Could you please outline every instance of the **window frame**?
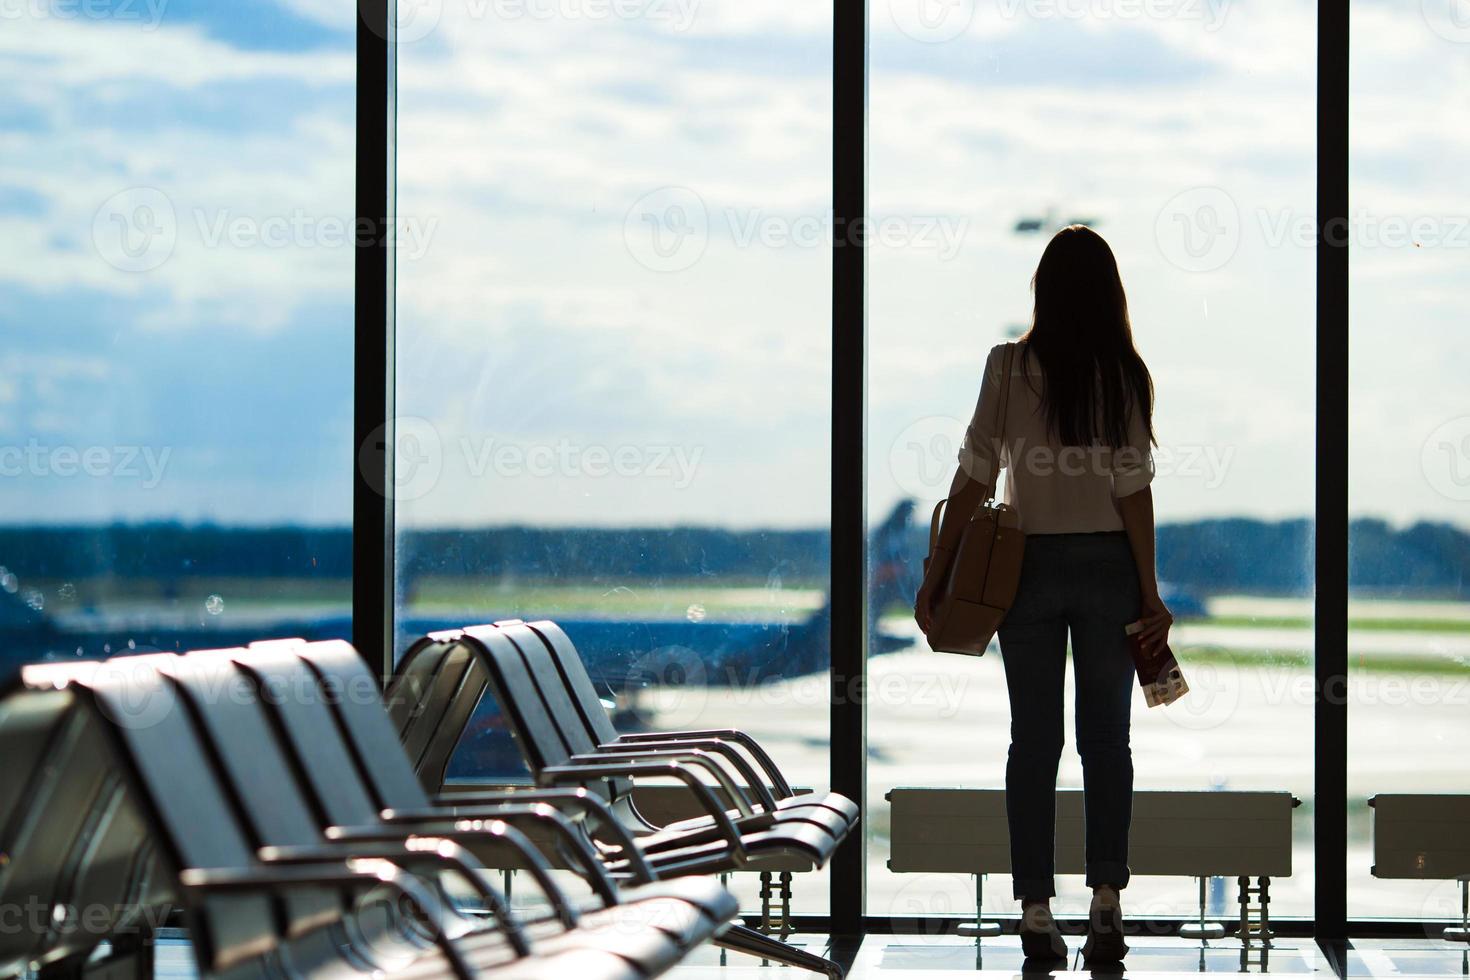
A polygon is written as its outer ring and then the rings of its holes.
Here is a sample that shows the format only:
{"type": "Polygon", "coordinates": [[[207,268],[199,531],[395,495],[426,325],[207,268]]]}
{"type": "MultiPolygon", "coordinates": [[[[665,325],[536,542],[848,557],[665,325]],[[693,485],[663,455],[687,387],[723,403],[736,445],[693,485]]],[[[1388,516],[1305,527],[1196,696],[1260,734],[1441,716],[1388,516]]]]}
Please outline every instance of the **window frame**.
{"type": "MultiPolygon", "coordinates": [[[[1276,921],[1279,934],[1312,935],[1341,975],[1348,936],[1411,934],[1424,924],[1349,922],[1347,915],[1348,285],[1348,168],[1349,0],[1318,0],[1317,75],[1316,415],[1315,572],[1314,918],[1276,921]]],[[[396,82],[393,0],[358,0],[356,213],[353,552],[353,642],[384,679],[391,675],[394,628],[393,468],[395,268],[387,233],[395,214],[396,82]]],[[[861,236],[836,234],[832,252],[831,475],[831,602],[830,772],[832,789],[859,801],[866,800],[867,563],[866,492],[866,266],[861,236]]],[[[866,215],[868,96],[868,0],[834,0],[832,183],[834,228],[853,227],[866,215]]],[[[796,926],[846,939],[915,928],[913,921],[866,914],[866,836],[860,829],[832,857],[828,916],[796,916],[796,926]]],[[[1168,931],[1178,920],[1141,923],[1168,931]]],[[[948,924],[923,924],[925,933],[948,924]]]]}

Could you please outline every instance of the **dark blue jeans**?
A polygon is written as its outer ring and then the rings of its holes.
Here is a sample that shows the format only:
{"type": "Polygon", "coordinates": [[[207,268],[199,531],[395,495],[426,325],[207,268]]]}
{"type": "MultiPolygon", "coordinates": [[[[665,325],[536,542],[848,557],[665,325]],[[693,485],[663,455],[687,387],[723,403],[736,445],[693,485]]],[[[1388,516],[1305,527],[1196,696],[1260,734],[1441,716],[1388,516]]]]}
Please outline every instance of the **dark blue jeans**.
{"type": "Polygon", "coordinates": [[[1084,777],[1086,883],[1125,887],[1130,877],[1127,862],[1133,779],[1129,734],[1134,671],[1123,630],[1140,612],[1140,592],[1136,567],[1125,533],[1028,535],[1018,595],[998,633],[1011,708],[1011,739],[1006,774],[1007,807],[1015,898],[1041,898],[1054,896],[1055,781],[1064,740],[1064,683],[1069,630],[1076,674],[1075,729],[1084,777]]]}

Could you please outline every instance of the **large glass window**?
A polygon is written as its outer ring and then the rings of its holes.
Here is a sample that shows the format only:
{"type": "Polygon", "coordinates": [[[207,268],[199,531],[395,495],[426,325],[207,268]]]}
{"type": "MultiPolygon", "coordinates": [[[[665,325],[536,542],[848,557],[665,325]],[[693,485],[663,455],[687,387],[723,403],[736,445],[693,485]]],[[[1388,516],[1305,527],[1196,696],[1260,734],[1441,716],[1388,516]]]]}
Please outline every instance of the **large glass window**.
{"type": "Polygon", "coordinates": [[[260,1],[243,3],[12,3],[0,11],[0,337],[0,669],[44,658],[231,645],[272,635],[347,636],[350,619],[350,577],[354,105],[354,14],[352,6],[260,1]]]}
{"type": "MultiPolygon", "coordinates": [[[[1155,378],[1160,575],[1179,624],[1171,640],[1194,691],[1179,705],[1148,710],[1138,696],[1133,715],[1133,749],[1138,789],[1283,790],[1307,803],[1295,816],[1295,875],[1272,881],[1272,915],[1311,915],[1313,404],[1315,4],[1302,0],[1264,4],[914,3],[878,0],[871,6],[871,212],[913,232],[877,242],[870,260],[870,510],[875,519],[909,499],[926,529],[930,508],[946,491],[989,348],[1026,330],[1030,314],[1029,278],[1051,233],[1072,221],[1095,226],[1119,256],[1137,343],[1155,378]]],[[[869,913],[958,915],[974,907],[973,883],[963,875],[902,877],[887,872],[888,790],[896,785],[1003,787],[1009,715],[999,656],[970,661],[927,652],[907,609],[925,543],[916,533],[904,556],[910,586],[895,594],[893,556],[876,553],[872,597],[881,614],[871,667],[868,851],[869,913]],[[937,744],[964,744],[963,753],[933,752],[937,744]]],[[[1193,915],[1199,891],[1188,878],[1135,878],[1129,908],[1155,916],[1193,915]]],[[[1012,911],[1009,878],[993,875],[985,895],[988,912],[1012,911]]],[[[1081,786],[1069,718],[1059,786],[1081,786]]],[[[1079,882],[1064,886],[1059,910],[1085,914],[1087,894],[1079,882]]],[[[1209,892],[1213,912],[1233,907],[1235,882],[1216,881],[1209,892]]]]}
{"type": "MultiPolygon", "coordinates": [[[[566,628],[624,729],[740,727],[759,737],[795,782],[824,786],[828,777],[827,630],[830,384],[831,3],[714,3],[435,5],[403,20],[399,53],[398,220],[423,232],[421,253],[397,257],[397,651],[426,630],[511,617],[555,619],[566,628]]],[[[461,745],[452,776],[511,779],[522,769],[494,705],[485,704],[461,745]]],[[[826,908],[826,882],[804,876],[795,889],[799,910],[826,908]]]]}
{"type": "Polygon", "coordinates": [[[1349,722],[1349,914],[1355,918],[1459,919],[1460,899],[1457,882],[1374,876],[1371,798],[1379,794],[1463,794],[1470,780],[1465,748],[1470,732],[1470,588],[1470,411],[1463,374],[1470,347],[1463,330],[1464,284],[1470,265],[1470,212],[1463,195],[1463,176],[1470,163],[1470,139],[1463,124],[1463,94],[1470,79],[1470,22],[1455,2],[1354,2],[1351,77],[1351,447],[1351,566],[1349,722]]]}

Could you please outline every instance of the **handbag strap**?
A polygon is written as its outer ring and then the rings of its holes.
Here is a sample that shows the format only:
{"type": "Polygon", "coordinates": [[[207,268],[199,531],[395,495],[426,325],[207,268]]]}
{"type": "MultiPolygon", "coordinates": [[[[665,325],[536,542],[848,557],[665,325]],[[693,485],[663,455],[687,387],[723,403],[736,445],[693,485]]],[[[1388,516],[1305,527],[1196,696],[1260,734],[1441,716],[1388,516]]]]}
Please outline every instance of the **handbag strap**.
{"type": "Polygon", "coordinates": [[[1005,444],[1005,417],[1010,409],[1010,381],[1011,369],[1016,361],[1016,345],[1008,343],[1005,347],[1005,356],[1001,364],[1001,401],[995,408],[995,437],[1001,442],[995,449],[995,482],[1000,482],[1001,468],[1000,447],[1005,444]]]}
{"type": "MultiPolygon", "coordinates": [[[[999,484],[1000,460],[1000,450],[1005,440],[1005,426],[1007,417],[1011,383],[1011,376],[1017,343],[1006,343],[1003,357],[1001,387],[996,413],[997,445],[993,447],[995,454],[995,485],[991,489],[990,499],[994,499],[999,484]]],[[[949,501],[947,497],[937,503],[932,513],[929,542],[929,553],[932,555],[937,547],[942,517],[949,501]]]]}
{"type": "Polygon", "coordinates": [[[1005,444],[1006,426],[1011,385],[1011,377],[1017,345],[1013,343],[1006,343],[1003,357],[1001,386],[996,413],[996,443],[993,447],[995,468],[995,484],[991,489],[991,499],[994,499],[999,487],[1000,457],[1005,444]]]}

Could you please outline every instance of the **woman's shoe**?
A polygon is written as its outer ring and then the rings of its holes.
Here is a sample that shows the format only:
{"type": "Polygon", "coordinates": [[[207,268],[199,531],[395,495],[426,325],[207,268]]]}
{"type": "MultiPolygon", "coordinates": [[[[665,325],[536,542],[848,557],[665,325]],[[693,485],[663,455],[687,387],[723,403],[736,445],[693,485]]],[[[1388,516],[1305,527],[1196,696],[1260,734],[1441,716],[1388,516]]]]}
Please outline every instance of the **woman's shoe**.
{"type": "Polygon", "coordinates": [[[1090,910],[1088,934],[1082,950],[1084,962],[1097,964],[1116,963],[1121,962],[1129,949],[1124,941],[1123,920],[1119,896],[1115,890],[1105,887],[1095,892],[1090,910]]]}
{"type": "Polygon", "coordinates": [[[1029,960],[1047,961],[1064,960],[1068,957],[1068,949],[1054,922],[1049,907],[1044,904],[1037,903],[1023,909],[1022,919],[1019,933],[1025,958],[1029,960]]]}

